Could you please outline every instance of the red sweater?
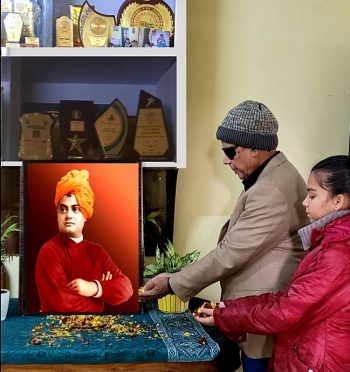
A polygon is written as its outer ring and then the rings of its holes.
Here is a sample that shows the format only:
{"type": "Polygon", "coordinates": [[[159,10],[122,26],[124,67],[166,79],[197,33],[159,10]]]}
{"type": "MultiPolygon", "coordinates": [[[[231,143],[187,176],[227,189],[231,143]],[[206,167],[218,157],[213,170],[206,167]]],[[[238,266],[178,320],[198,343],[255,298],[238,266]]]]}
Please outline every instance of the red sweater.
{"type": "Polygon", "coordinates": [[[105,302],[112,305],[117,305],[126,301],[132,296],[133,292],[132,286],[130,281],[115,264],[104,248],[98,244],[84,240],[80,243],[76,243],[68,237],[60,233],[43,245],[39,253],[36,265],[36,282],[41,304],[41,311],[46,312],[103,312],[105,302]],[[102,288],[102,297],[97,298],[81,296],[68,287],[68,283],[77,278],[83,279],[87,281],[99,280],[102,288]],[[106,281],[102,281],[102,274],[106,274],[109,271],[112,275],[112,280],[106,281]]]}

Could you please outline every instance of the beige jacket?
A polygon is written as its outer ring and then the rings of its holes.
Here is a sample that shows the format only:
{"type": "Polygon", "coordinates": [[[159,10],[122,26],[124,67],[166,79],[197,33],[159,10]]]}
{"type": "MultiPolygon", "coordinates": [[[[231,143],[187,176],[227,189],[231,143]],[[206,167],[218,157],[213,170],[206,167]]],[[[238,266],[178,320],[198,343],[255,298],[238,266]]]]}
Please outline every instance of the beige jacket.
{"type": "MultiPolygon", "coordinates": [[[[222,290],[222,299],[231,299],[279,290],[286,286],[304,252],[297,231],[301,227],[308,223],[304,209],[301,204],[307,192],[305,183],[296,169],[287,159],[283,153],[278,153],[267,165],[259,176],[255,184],[246,191],[242,191],[232,214],[220,233],[218,245],[208,254],[193,264],[188,266],[178,273],[172,274],[170,281],[171,288],[181,298],[186,301],[192,298],[200,291],[214,282],[220,281],[222,290]]],[[[242,349],[250,358],[259,358],[271,356],[272,350],[272,337],[248,335],[247,341],[241,344],[242,349]]]]}

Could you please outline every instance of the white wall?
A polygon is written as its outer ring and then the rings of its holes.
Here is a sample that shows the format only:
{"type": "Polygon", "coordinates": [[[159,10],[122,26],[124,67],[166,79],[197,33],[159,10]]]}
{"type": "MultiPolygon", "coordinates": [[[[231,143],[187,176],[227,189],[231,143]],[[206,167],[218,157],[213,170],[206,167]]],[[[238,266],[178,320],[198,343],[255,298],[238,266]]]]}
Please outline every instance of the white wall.
{"type": "Polygon", "coordinates": [[[5,262],[5,266],[9,276],[9,283],[10,297],[13,298],[18,298],[19,296],[19,256],[15,256],[11,259],[7,259],[5,262]]]}
{"type": "MultiPolygon", "coordinates": [[[[179,171],[176,205],[174,242],[181,254],[198,248],[203,255],[215,247],[219,230],[229,215],[242,188],[240,180],[222,163],[222,153],[219,142],[214,137],[218,125],[229,110],[243,100],[250,99],[262,101],[271,109],[280,123],[279,136],[279,147],[300,171],[303,177],[307,178],[310,167],[321,158],[336,154],[347,153],[350,121],[350,0],[187,0],[187,168],[179,171]]],[[[215,284],[200,294],[216,302],[220,295],[219,285],[215,284]]]]}

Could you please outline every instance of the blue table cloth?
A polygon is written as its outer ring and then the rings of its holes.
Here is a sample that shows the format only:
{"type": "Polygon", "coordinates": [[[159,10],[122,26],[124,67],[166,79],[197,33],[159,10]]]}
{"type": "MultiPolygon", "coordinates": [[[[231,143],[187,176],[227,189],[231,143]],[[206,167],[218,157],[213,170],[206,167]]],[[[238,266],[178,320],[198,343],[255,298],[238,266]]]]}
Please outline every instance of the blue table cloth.
{"type": "Polygon", "coordinates": [[[11,299],[9,313],[6,319],[1,322],[1,364],[53,364],[70,363],[85,364],[131,362],[187,362],[210,361],[215,359],[219,353],[219,345],[211,339],[189,311],[179,314],[169,314],[160,312],[154,303],[148,306],[148,312],[143,314],[112,316],[106,316],[109,320],[108,325],[97,329],[72,329],[62,328],[62,316],[26,316],[17,314],[18,302],[11,299]]]}

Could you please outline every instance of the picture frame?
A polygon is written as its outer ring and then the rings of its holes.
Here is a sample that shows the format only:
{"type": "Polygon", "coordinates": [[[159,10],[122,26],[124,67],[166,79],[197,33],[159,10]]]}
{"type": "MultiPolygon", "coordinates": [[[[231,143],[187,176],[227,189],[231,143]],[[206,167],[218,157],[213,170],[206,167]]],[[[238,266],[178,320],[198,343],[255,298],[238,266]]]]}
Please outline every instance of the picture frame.
{"type": "MultiPolygon", "coordinates": [[[[93,214],[85,223],[83,230],[83,236],[86,240],[100,244],[120,270],[129,278],[132,285],[133,293],[130,299],[118,305],[112,305],[105,303],[102,313],[111,314],[134,313],[139,312],[138,289],[142,281],[144,259],[142,209],[142,167],[140,162],[123,163],[119,162],[89,162],[85,161],[69,162],[24,161],[23,166],[22,214],[23,228],[23,241],[21,246],[20,277],[20,312],[26,315],[35,315],[42,313],[36,276],[36,268],[39,251],[44,244],[58,234],[58,209],[55,204],[56,185],[64,175],[73,170],[87,170],[89,174],[89,182],[94,194],[93,214]]],[[[50,314],[63,313],[60,311],[43,311],[50,314]]],[[[79,311],[69,313],[90,313],[91,311],[79,311]]],[[[68,274],[64,285],[74,278],[68,278],[68,274]]]]}

